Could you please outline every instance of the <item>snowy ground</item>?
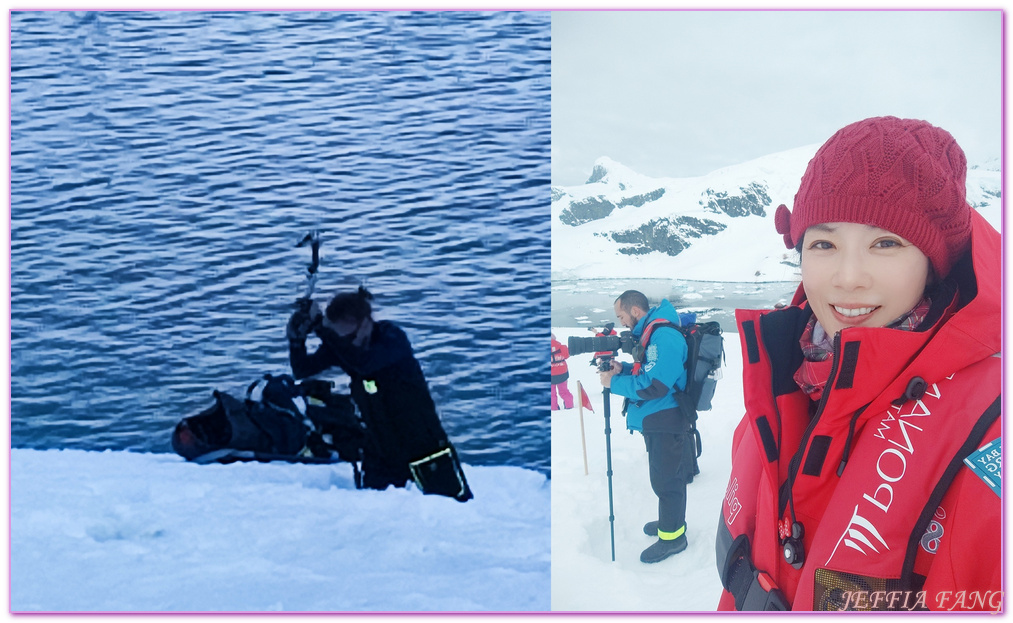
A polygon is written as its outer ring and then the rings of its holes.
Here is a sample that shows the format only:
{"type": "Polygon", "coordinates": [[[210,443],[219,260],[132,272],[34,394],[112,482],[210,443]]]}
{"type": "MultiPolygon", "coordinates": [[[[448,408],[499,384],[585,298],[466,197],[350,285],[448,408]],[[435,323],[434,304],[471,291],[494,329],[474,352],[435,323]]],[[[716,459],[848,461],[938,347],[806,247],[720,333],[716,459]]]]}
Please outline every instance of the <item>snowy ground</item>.
{"type": "MultiPolygon", "coordinates": [[[[602,393],[596,370],[589,363],[591,354],[575,355],[568,360],[570,375],[568,385],[575,398],[578,379],[582,383],[595,411],[583,410],[583,425],[586,442],[588,474],[584,474],[579,409],[552,412],[552,610],[573,611],[714,611],[721,591],[715,560],[715,539],[720,509],[730,469],[731,436],[744,411],[741,380],[741,359],[738,334],[724,333],[727,362],[710,412],[701,412],[698,426],[704,442],[699,474],[688,487],[687,520],[688,550],[656,564],[640,563],[640,552],[657,540],[642,533],[643,523],[657,519],[657,498],[650,487],[647,456],[642,435],[628,433],[621,413],[622,399],[612,395],[610,420],[615,526],[615,562],[611,560],[608,491],[602,393]]],[[[552,329],[564,345],[570,335],[588,337],[586,329],[552,329]]]]}
{"type": "Polygon", "coordinates": [[[549,482],[543,474],[521,468],[464,466],[476,499],[463,504],[442,496],[425,496],[412,488],[379,492],[354,490],[350,465],[231,464],[195,466],[174,455],[64,450],[41,451],[14,449],[11,455],[10,610],[16,612],[230,611],[234,612],[433,611],[544,611],[550,608],[549,482]]]}

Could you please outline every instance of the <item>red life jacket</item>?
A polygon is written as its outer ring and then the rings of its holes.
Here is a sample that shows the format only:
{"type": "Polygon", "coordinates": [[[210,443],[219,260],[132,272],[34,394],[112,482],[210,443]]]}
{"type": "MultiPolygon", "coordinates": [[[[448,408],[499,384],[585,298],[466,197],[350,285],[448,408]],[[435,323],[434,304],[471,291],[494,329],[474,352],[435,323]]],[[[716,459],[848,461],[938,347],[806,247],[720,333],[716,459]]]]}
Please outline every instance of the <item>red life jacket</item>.
{"type": "Polygon", "coordinates": [[[568,347],[554,339],[551,342],[551,368],[550,373],[553,378],[553,383],[565,381],[568,376],[568,367],[566,360],[569,356],[568,347]],[[558,381],[559,377],[564,377],[558,381]]]}
{"type": "Polygon", "coordinates": [[[1001,376],[998,260],[1000,256],[999,235],[975,213],[972,250],[973,272],[959,286],[974,297],[958,309],[958,301],[925,332],[859,328],[844,329],[835,348],[835,363],[822,401],[811,417],[809,398],[791,384],[798,335],[808,316],[801,287],[791,308],[770,312],[736,312],[742,345],[745,416],[734,434],[732,468],[719,528],[719,569],[725,589],[719,607],[784,609],[993,608],[1000,602],[1001,499],[962,463],[965,457],[1001,435],[1000,400],[1001,376]],[[784,557],[785,545],[800,546],[805,555],[793,566],[784,557]],[[792,522],[805,529],[794,544],[783,539],[792,522]]]}

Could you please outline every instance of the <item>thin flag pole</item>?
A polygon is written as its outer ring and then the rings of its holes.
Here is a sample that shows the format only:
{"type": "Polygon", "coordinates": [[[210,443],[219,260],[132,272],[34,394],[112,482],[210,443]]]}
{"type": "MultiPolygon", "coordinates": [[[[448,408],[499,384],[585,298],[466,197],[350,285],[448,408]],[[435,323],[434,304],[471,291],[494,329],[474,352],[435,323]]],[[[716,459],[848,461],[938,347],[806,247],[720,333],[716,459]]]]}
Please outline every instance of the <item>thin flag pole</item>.
{"type": "Polygon", "coordinates": [[[583,400],[584,392],[579,380],[577,383],[578,395],[578,409],[580,421],[580,425],[582,448],[585,476],[589,475],[586,447],[586,442],[584,426],[583,409],[583,400]]]}

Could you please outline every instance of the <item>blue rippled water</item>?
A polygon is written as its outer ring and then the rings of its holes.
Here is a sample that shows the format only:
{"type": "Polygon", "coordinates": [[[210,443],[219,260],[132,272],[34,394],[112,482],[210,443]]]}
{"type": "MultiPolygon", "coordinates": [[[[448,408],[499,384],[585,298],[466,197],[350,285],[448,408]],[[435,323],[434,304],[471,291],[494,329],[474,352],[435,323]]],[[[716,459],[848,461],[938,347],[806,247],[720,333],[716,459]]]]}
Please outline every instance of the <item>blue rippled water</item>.
{"type": "Polygon", "coordinates": [[[547,336],[549,332],[550,20],[546,12],[32,12],[11,12],[11,110],[12,446],[169,452],[169,435],[177,420],[209,406],[213,388],[237,393],[263,374],[288,371],[284,328],[293,301],[304,289],[308,251],[294,246],[309,229],[320,229],[324,244],[317,296],[363,283],[375,293],[376,316],[400,322],[412,339],[447,430],[467,463],[520,465],[549,473],[547,336]]]}

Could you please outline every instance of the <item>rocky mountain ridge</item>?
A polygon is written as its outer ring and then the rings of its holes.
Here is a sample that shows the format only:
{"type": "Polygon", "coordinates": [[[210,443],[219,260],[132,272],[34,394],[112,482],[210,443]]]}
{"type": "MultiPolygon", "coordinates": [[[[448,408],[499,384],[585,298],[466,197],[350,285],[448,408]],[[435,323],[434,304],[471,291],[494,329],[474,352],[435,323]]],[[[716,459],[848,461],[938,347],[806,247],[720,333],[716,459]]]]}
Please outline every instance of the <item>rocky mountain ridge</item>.
{"type": "MultiPolygon", "coordinates": [[[[818,145],[783,152],[725,168],[697,178],[649,178],[607,157],[598,158],[585,185],[552,188],[552,270],[554,279],[638,276],[724,281],[790,281],[797,278],[797,253],[785,249],[781,237],[774,229],[773,212],[781,202],[790,207],[800,180],[818,145]]],[[[1001,221],[1001,177],[997,160],[968,169],[968,201],[999,229],[1001,221]]]]}

